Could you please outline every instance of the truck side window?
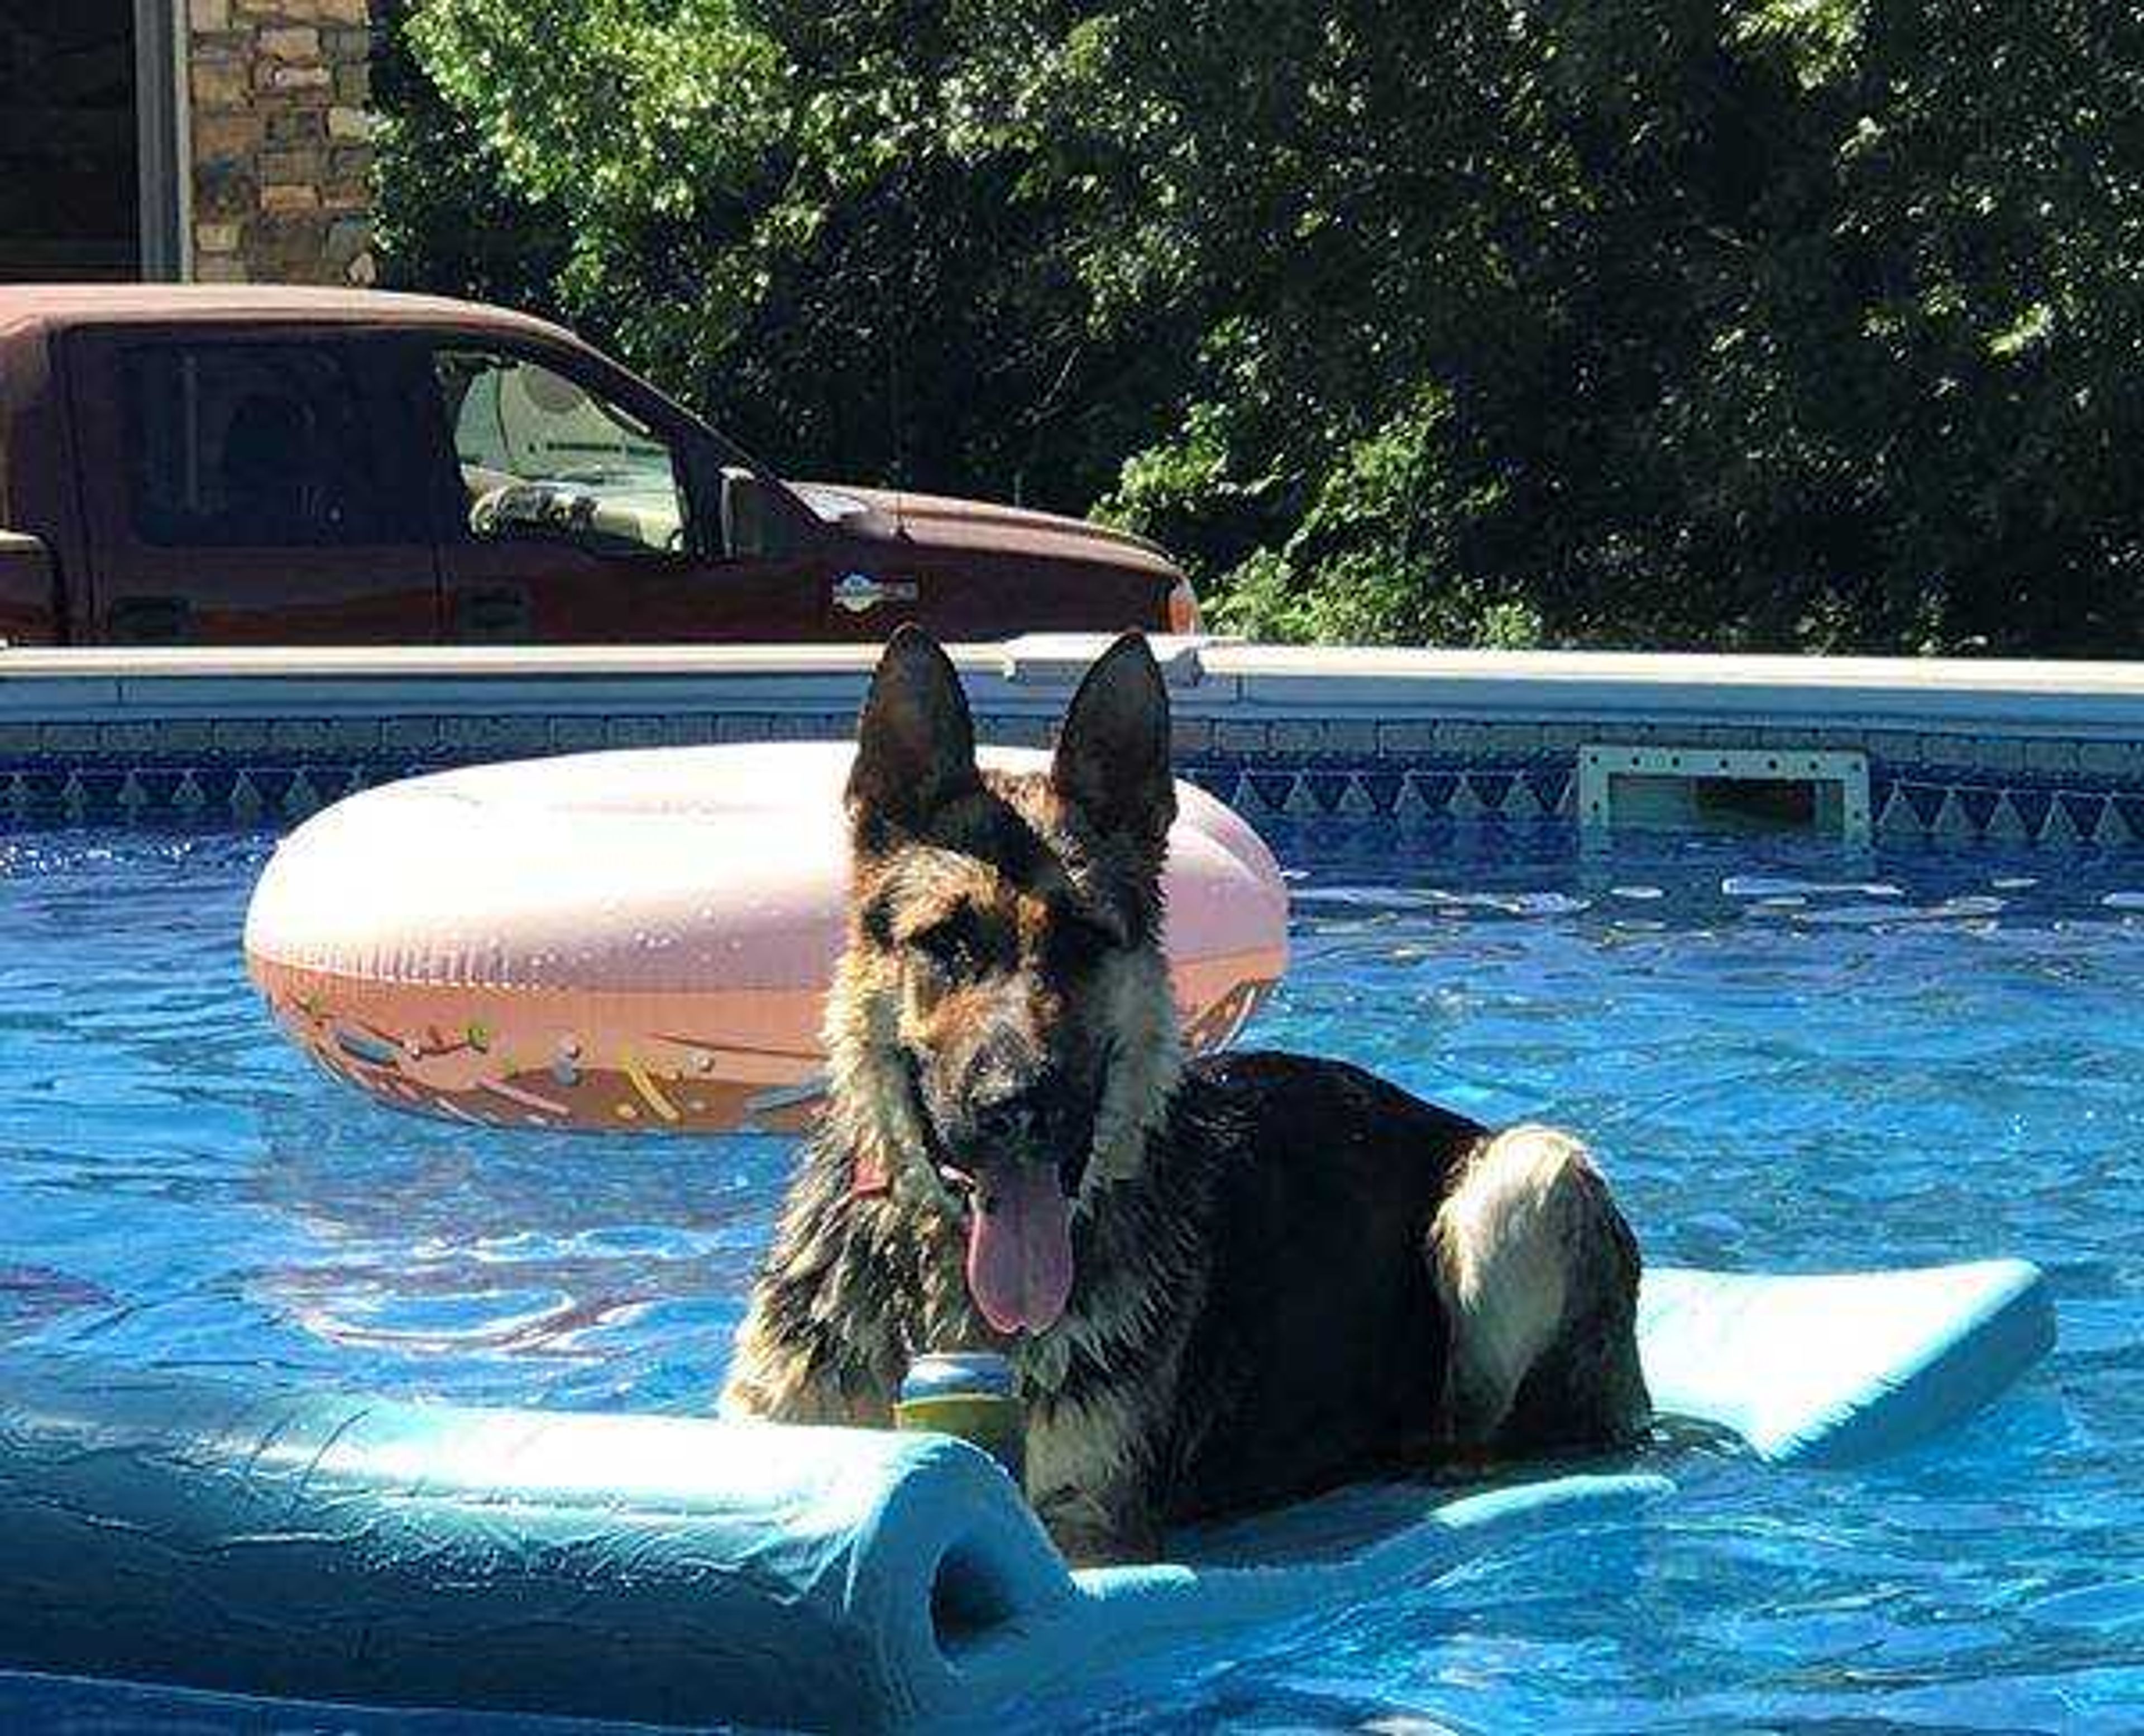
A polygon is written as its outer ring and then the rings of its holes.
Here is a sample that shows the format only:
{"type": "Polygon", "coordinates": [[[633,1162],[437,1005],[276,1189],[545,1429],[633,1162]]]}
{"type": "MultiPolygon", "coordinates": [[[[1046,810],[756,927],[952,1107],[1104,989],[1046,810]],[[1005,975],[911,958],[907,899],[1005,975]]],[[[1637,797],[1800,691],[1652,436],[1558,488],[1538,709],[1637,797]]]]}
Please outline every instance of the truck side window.
{"type": "Polygon", "coordinates": [[[318,345],[173,344],[133,347],[121,359],[132,517],[136,537],[151,545],[231,547],[356,545],[388,541],[375,459],[348,368],[340,355],[318,345]]]}
{"type": "Polygon", "coordinates": [[[470,535],[489,540],[528,538],[568,542],[603,553],[676,551],[686,544],[685,496],[677,458],[656,432],[633,415],[547,366],[509,354],[451,348],[435,352],[434,371],[447,424],[451,429],[470,535]]]}

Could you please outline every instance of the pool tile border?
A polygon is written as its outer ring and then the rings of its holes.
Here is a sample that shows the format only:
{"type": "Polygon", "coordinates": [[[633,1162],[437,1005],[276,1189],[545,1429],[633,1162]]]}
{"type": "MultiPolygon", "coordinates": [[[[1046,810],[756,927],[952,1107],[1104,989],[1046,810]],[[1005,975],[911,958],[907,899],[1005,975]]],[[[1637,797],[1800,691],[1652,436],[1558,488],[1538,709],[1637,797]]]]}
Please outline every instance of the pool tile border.
{"type": "MultiPolygon", "coordinates": [[[[1503,826],[1575,826],[1576,749],[1593,739],[1772,749],[1857,749],[1869,754],[1873,830],[1878,842],[2117,850],[2144,847],[2144,742],[2086,737],[1633,722],[1624,717],[1518,722],[1474,720],[1202,717],[1194,712],[1176,722],[1178,770],[1269,830],[1322,821],[1503,826]]],[[[854,712],[819,710],[416,712],[330,717],[154,717],[115,721],[0,722],[0,825],[122,823],[210,826],[295,821],[358,788],[459,764],[607,748],[847,737],[854,712]]],[[[1055,726],[1049,712],[982,711],[977,725],[985,741],[1046,746],[1055,726]]]]}

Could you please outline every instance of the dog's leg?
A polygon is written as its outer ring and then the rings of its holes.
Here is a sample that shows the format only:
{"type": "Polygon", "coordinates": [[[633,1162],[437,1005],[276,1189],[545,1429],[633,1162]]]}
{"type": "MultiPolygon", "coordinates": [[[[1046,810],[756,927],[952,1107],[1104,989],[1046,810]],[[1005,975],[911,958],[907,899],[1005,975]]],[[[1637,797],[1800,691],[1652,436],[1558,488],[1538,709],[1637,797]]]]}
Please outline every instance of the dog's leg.
{"type": "Polygon", "coordinates": [[[1031,1415],[1027,1439],[1027,1489],[1035,1510],[1071,1565],[1082,1566],[1148,1561],[1159,1558],[1162,1536],[1150,1503],[1145,1442],[1154,1426],[1129,1403],[1109,1395],[1083,1404],[1042,1401],[1031,1415]]]}
{"type": "Polygon", "coordinates": [[[1430,1235],[1429,1260],[1450,1326],[1447,1416],[1450,1444],[1463,1451],[1573,1445],[1606,1445],[1627,1439],[1643,1426],[1649,1407],[1634,1337],[1638,1249],[1599,1172],[1580,1140],[1553,1128],[1527,1124],[1501,1132],[1478,1147],[1437,1214],[1430,1235]]]}
{"type": "Polygon", "coordinates": [[[757,1420],[805,1425],[884,1428],[891,1425],[891,1400],[886,1394],[865,1389],[861,1383],[843,1384],[828,1377],[826,1371],[797,1347],[773,1341],[749,1318],[738,1335],[728,1375],[717,1402],[717,1415],[730,1421],[757,1420]]]}
{"type": "Polygon", "coordinates": [[[1149,1563],[1159,1558],[1162,1541],[1159,1529],[1144,1503],[1124,1490],[1099,1490],[1060,1489],[1035,1499],[1035,1511],[1070,1565],[1075,1568],[1149,1563]]]}
{"type": "Polygon", "coordinates": [[[738,1329],[717,1411],[722,1416],[799,1424],[890,1427],[892,1401],[905,1364],[885,1313],[849,1301],[866,1289],[852,1279],[857,1257],[831,1236],[800,1238],[786,1223],[753,1290],[745,1319],[738,1329]]]}

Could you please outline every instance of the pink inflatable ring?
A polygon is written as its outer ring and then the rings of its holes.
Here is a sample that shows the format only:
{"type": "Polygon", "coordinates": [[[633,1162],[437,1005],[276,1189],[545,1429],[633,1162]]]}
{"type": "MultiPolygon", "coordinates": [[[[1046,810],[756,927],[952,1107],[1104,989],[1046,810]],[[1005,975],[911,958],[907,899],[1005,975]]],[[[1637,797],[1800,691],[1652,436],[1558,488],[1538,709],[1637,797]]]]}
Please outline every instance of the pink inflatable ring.
{"type": "MultiPolygon", "coordinates": [[[[853,750],[841,743],[624,751],[468,768],[395,783],[339,801],[298,827],[276,850],[253,895],[244,938],[250,972],[287,1035],[330,1072],[395,1106],[490,1124],[563,1128],[792,1129],[817,1097],[821,1000],[844,936],[848,850],[841,797],[853,750]]],[[[1206,1049],[1229,1041],[1282,974],[1286,960],[1286,891],[1271,854],[1238,816],[1206,793],[1181,782],[1167,869],[1167,950],[1189,1042],[1206,1049]]],[[[1042,753],[989,749],[983,763],[1013,771],[1044,768],[1042,753]]]]}

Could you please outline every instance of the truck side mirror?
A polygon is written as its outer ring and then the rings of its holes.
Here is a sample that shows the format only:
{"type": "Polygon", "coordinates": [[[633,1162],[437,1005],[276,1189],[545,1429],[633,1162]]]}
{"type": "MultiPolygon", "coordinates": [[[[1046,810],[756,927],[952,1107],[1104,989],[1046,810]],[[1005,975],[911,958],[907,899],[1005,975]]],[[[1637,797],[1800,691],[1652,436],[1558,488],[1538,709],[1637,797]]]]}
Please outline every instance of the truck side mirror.
{"type": "Polygon", "coordinates": [[[759,558],[778,557],[795,552],[802,540],[793,504],[765,476],[748,466],[735,462],[714,443],[695,440],[687,449],[694,548],[703,558],[759,558]]]}
{"type": "Polygon", "coordinates": [[[723,543],[732,557],[761,558],[776,552],[770,545],[774,539],[766,493],[760,479],[752,471],[738,467],[726,467],[722,473],[721,514],[723,543]]]}

